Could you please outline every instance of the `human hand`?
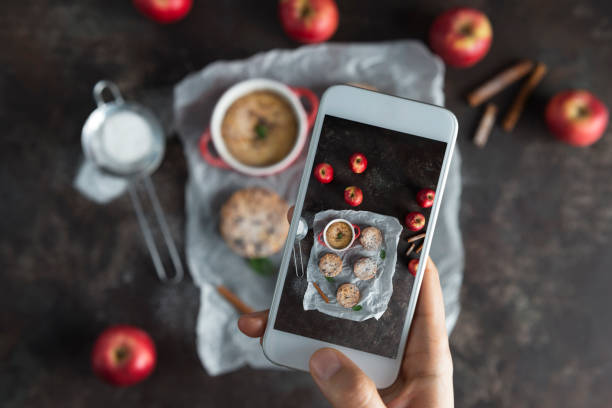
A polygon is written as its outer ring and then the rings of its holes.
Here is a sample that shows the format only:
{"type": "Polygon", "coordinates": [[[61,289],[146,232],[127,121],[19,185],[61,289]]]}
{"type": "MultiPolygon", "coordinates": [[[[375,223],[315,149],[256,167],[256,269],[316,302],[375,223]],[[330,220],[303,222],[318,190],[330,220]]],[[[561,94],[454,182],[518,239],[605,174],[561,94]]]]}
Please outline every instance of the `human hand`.
{"type": "MultiPolygon", "coordinates": [[[[445,325],[444,306],[437,268],[431,259],[428,260],[418,300],[398,378],[392,386],[378,392],[373,381],[347,357],[342,353],[331,348],[324,348],[317,351],[311,356],[309,366],[312,377],[325,396],[335,408],[386,407],[394,408],[407,407],[432,407],[449,408],[454,406],[452,374],[452,362],[445,325]]],[[[238,322],[239,330],[251,337],[263,337],[267,321],[268,311],[263,311],[241,316],[238,322]]]]}

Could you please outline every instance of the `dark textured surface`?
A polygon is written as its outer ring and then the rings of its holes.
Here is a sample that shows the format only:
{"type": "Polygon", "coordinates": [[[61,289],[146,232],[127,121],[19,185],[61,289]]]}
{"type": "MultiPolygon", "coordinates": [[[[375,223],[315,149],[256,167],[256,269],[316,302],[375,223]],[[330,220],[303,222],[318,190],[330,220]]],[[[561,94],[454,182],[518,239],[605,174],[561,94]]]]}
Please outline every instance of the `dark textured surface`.
{"type": "MultiPolygon", "coordinates": [[[[368,211],[394,217],[403,225],[405,215],[412,211],[422,212],[429,220],[430,210],[420,208],[415,199],[417,192],[422,188],[436,189],[447,143],[426,139],[331,116],[325,116],[314,164],[327,162],[334,168],[334,178],[330,184],[321,184],[311,175],[302,213],[311,229],[303,241],[304,258],[308,259],[313,242],[312,220],[317,213],[330,209],[368,211]],[[363,190],[363,202],[357,207],[351,207],[343,200],[344,188],[351,185],[357,186],[363,190]],[[349,167],[349,156],[355,152],[365,152],[368,162],[367,170],[361,174],[354,174],[349,167]]],[[[404,227],[397,248],[387,248],[388,254],[392,250],[397,251],[397,261],[393,278],[393,292],[386,311],[379,320],[373,318],[360,322],[329,316],[318,311],[303,311],[303,297],[307,283],[291,273],[287,274],[275,324],[276,329],[341,345],[393,358],[397,353],[414,279],[409,273],[407,266],[409,261],[405,254],[409,245],[405,238],[416,234],[404,227]]],[[[336,288],[347,282],[337,278],[330,286],[336,288]]],[[[372,284],[372,280],[358,283],[359,288],[372,284]]],[[[335,298],[335,291],[326,293],[331,298],[335,298]]],[[[327,289],[327,285],[321,285],[322,290],[327,289]]],[[[410,258],[419,258],[415,253],[410,258]]],[[[289,271],[295,268],[290,264],[289,271]]],[[[361,224],[362,229],[368,226],[361,224]]]]}
{"type": "MultiPolygon", "coordinates": [[[[155,278],[127,196],[101,207],[82,198],[71,185],[80,157],[79,135],[83,122],[94,106],[90,88],[102,76],[116,81],[128,97],[147,103],[186,74],[215,60],[241,58],[275,47],[295,47],[277,24],[275,2],[199,1],[185,21],[165,28],[145,20],[127,1],[82,0],[77,2],[40,0],[5,0],[0,18],[0,121],[3,133],[0,154],[0,267],[3,279],[0,291],[0,405],[8,407],[35,406],[89,407],[124,406],[317,406],[325,403],[306,373],[243,370],[212,379],[205,374],[195,353],[195,325],[199,291],[188,281],[176,287],[163,287],[155,278]],[[151,379],[130,389],[112,389],[90,374],[88,356],[94,338],[106,325],[120,322],[137,324],[151,332],[159,349],[159,366],[151,379]]],[[[587,87],[612,106],[612,3],[608,1],[574,1],[489,2],[467,1],[490,15],[496,36],[490,54],[473,69],[448,71],[446,81],[447,106],[460,118],[459,144],[463,154],[464,192],[461,216],[467,259],[462,313],[451,339],[455,368],[455,393],[458,407],[605,407],[612,401],[612,364],[611,339],[612,235],[612,132],[609,127],[602,141],[587,149],[576,149],[557,143],[548,135],[541,117],[545,101],[556,91],[569,87],[587,87]],[[545,61],[551,70],[530,100],[516,130],[509,135],[496,128],[484,152],[473,148],[470,139],[481,110],[468,108],[462,97],[475,85],[520,57],[545,61]]],[[[335,41],[377,41],[401,38],[425,38],[433,16],[450,6],[466,3],[454,1],[402,1],[341,0],[341,23],[335,41]]],[[[182,244],[185,168],[180,145],[171,139],[166,159],[154,178],[176,239],[182,244]]],[[[511,101],[517,85],[495,99],[503,113],[511,101]]]]}

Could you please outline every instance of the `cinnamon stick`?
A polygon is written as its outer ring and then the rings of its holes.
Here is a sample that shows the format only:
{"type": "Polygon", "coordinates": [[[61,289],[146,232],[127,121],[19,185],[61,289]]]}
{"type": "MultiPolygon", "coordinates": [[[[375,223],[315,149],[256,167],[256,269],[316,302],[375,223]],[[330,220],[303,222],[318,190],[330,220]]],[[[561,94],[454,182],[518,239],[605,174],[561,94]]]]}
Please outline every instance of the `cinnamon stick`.
{"type": "Polygon", "coordinates": [[[419,254],[422,251],[424,244],[422,244],[416,249],[415,254],[419,254]]]}
{"type": "Polygon", "coordinates": [[[244,314],[252,313],[255,311],[239,299],[236,295],[223,285],[217,286],[217,291],[230,303],[240,312],[244,314]]]}
{"type": "Polygon", "coordinates": [[[523,60],[499,73],[477,88],[467,95],[467,99],[470,106],[475,107],[479,105],[493,96],[507,88],[510,85],[525,76],[533,67],[533,62],[528,60],[523,60]]]}
{"type": "Polygon", "coordinates": [[[314,287],[315,287],[318,292],[323,299],[326,303],[329,303],[329,299],[325,293],[324,293],[316,282],[312,282],[314,287]]]}
{"type": "Polygon", "coordinates": [[[412,243],[412,244],[406,252],[405,256],[409,256],[415,248],[416,244],[414,243],[412,243]]]}
{"type": "Polygon", "coordinates": [[[512,131],[516,124],[523,110],[525,104],[528,98],[543,78],[547,71],[547,66],[539,62],[528,79],[523,85],[516,97],[512,105],[505,116],[502,126],[508,132],[512,131]]]}
{"type": "Polygon", "coordinates": [[[409,243],[420,240],[426,236],[426,235],[425,231],[424,233],[421,233],[408,238],[407,241],[409,243]]]}
{"type": "Polygon", "coordinates": [[[488,103],[486,107],[485,111],[481,119],[474,137],[473,141],[475,145],[481,148],[485,146],[486,144],[494,124],[498,109],[496,105],[492,103],[488,103]]]}

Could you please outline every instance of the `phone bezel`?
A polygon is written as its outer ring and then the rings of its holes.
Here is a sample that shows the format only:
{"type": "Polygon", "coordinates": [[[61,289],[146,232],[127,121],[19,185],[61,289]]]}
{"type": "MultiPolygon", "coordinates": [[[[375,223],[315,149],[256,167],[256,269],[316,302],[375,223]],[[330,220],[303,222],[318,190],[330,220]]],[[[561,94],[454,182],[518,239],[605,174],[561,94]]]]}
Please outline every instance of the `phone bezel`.
{"type": "Polygon", "coordinates": [[[419,293],[423,275],[424,265],[420,262],[405,320],[397,357],[393,359],[274,329],[278,307],[287,273],[299,218],[301,213],[325,115],[330,115],[447,143],[435,200],[428,223],[428,232],[424,241],[422,256],[427,258],[433,234],[458,129],[457,120],[451,112],[441,107],[346,85],[337,85],[329,88],[323,94],[314,126],[303,173],[301,179],[295,209],[283,254],[266,330],[262,343],[264,354],[272,363],[291,368],[307,371],[310,357],[314,351],[323,347],[332,347],[344,353],[356,363],[375,383],[380,389],[389,386],[396,380],[399,371],[407,338],[419,293]]]}

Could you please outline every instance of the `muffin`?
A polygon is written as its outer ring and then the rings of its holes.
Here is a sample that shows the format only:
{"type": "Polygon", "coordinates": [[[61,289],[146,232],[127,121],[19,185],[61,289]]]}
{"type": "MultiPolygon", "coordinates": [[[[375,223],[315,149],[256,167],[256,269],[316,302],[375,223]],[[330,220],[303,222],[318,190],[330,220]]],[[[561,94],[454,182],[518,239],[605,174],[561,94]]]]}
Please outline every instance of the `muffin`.
{"type": "Polygon", "coordinates": [[[370,250],[375,250],[379,249],[382,243],[382,233],[378,228],[370,226],[362,230],[361,234],[359,239],[361,244],[365,249],[370,250]]]}
{"type": "Polygon", "coordinates": [[[360,298],[360,294],[359,290],[355,284],[347,283],[340,286],[337,291],[337,302],[342,306],[346,308],[351,308],[359,302],[360,298]]]}
{"type": "Polygon", "coordinates": [[[286,216],[289,206],[279,195],[272,191],[263,188],[255,187],[242,189],[235,192],[221,208],[220,219],[220,232],[227,245],[238,255],[249,258],[267,257],[279,251],[285,243],[289,228],[286,216]]]}
{"type": "Polygon", "coordinates": [[[324,255],[320,259],[319,264],[319,268],[322,274],[326,277],[334,277],[341,273],[342,267],[342,259],[336,254],[329,253],[324,255]]]}
{"type": "Polygon", "coordinates": [[[376,275],[377,269],[377,265],[375,260],[371,258],[361,258],[354,263],[353,271],[356,277],[361,280],[367,280],[372,279],[376,275]]]}

